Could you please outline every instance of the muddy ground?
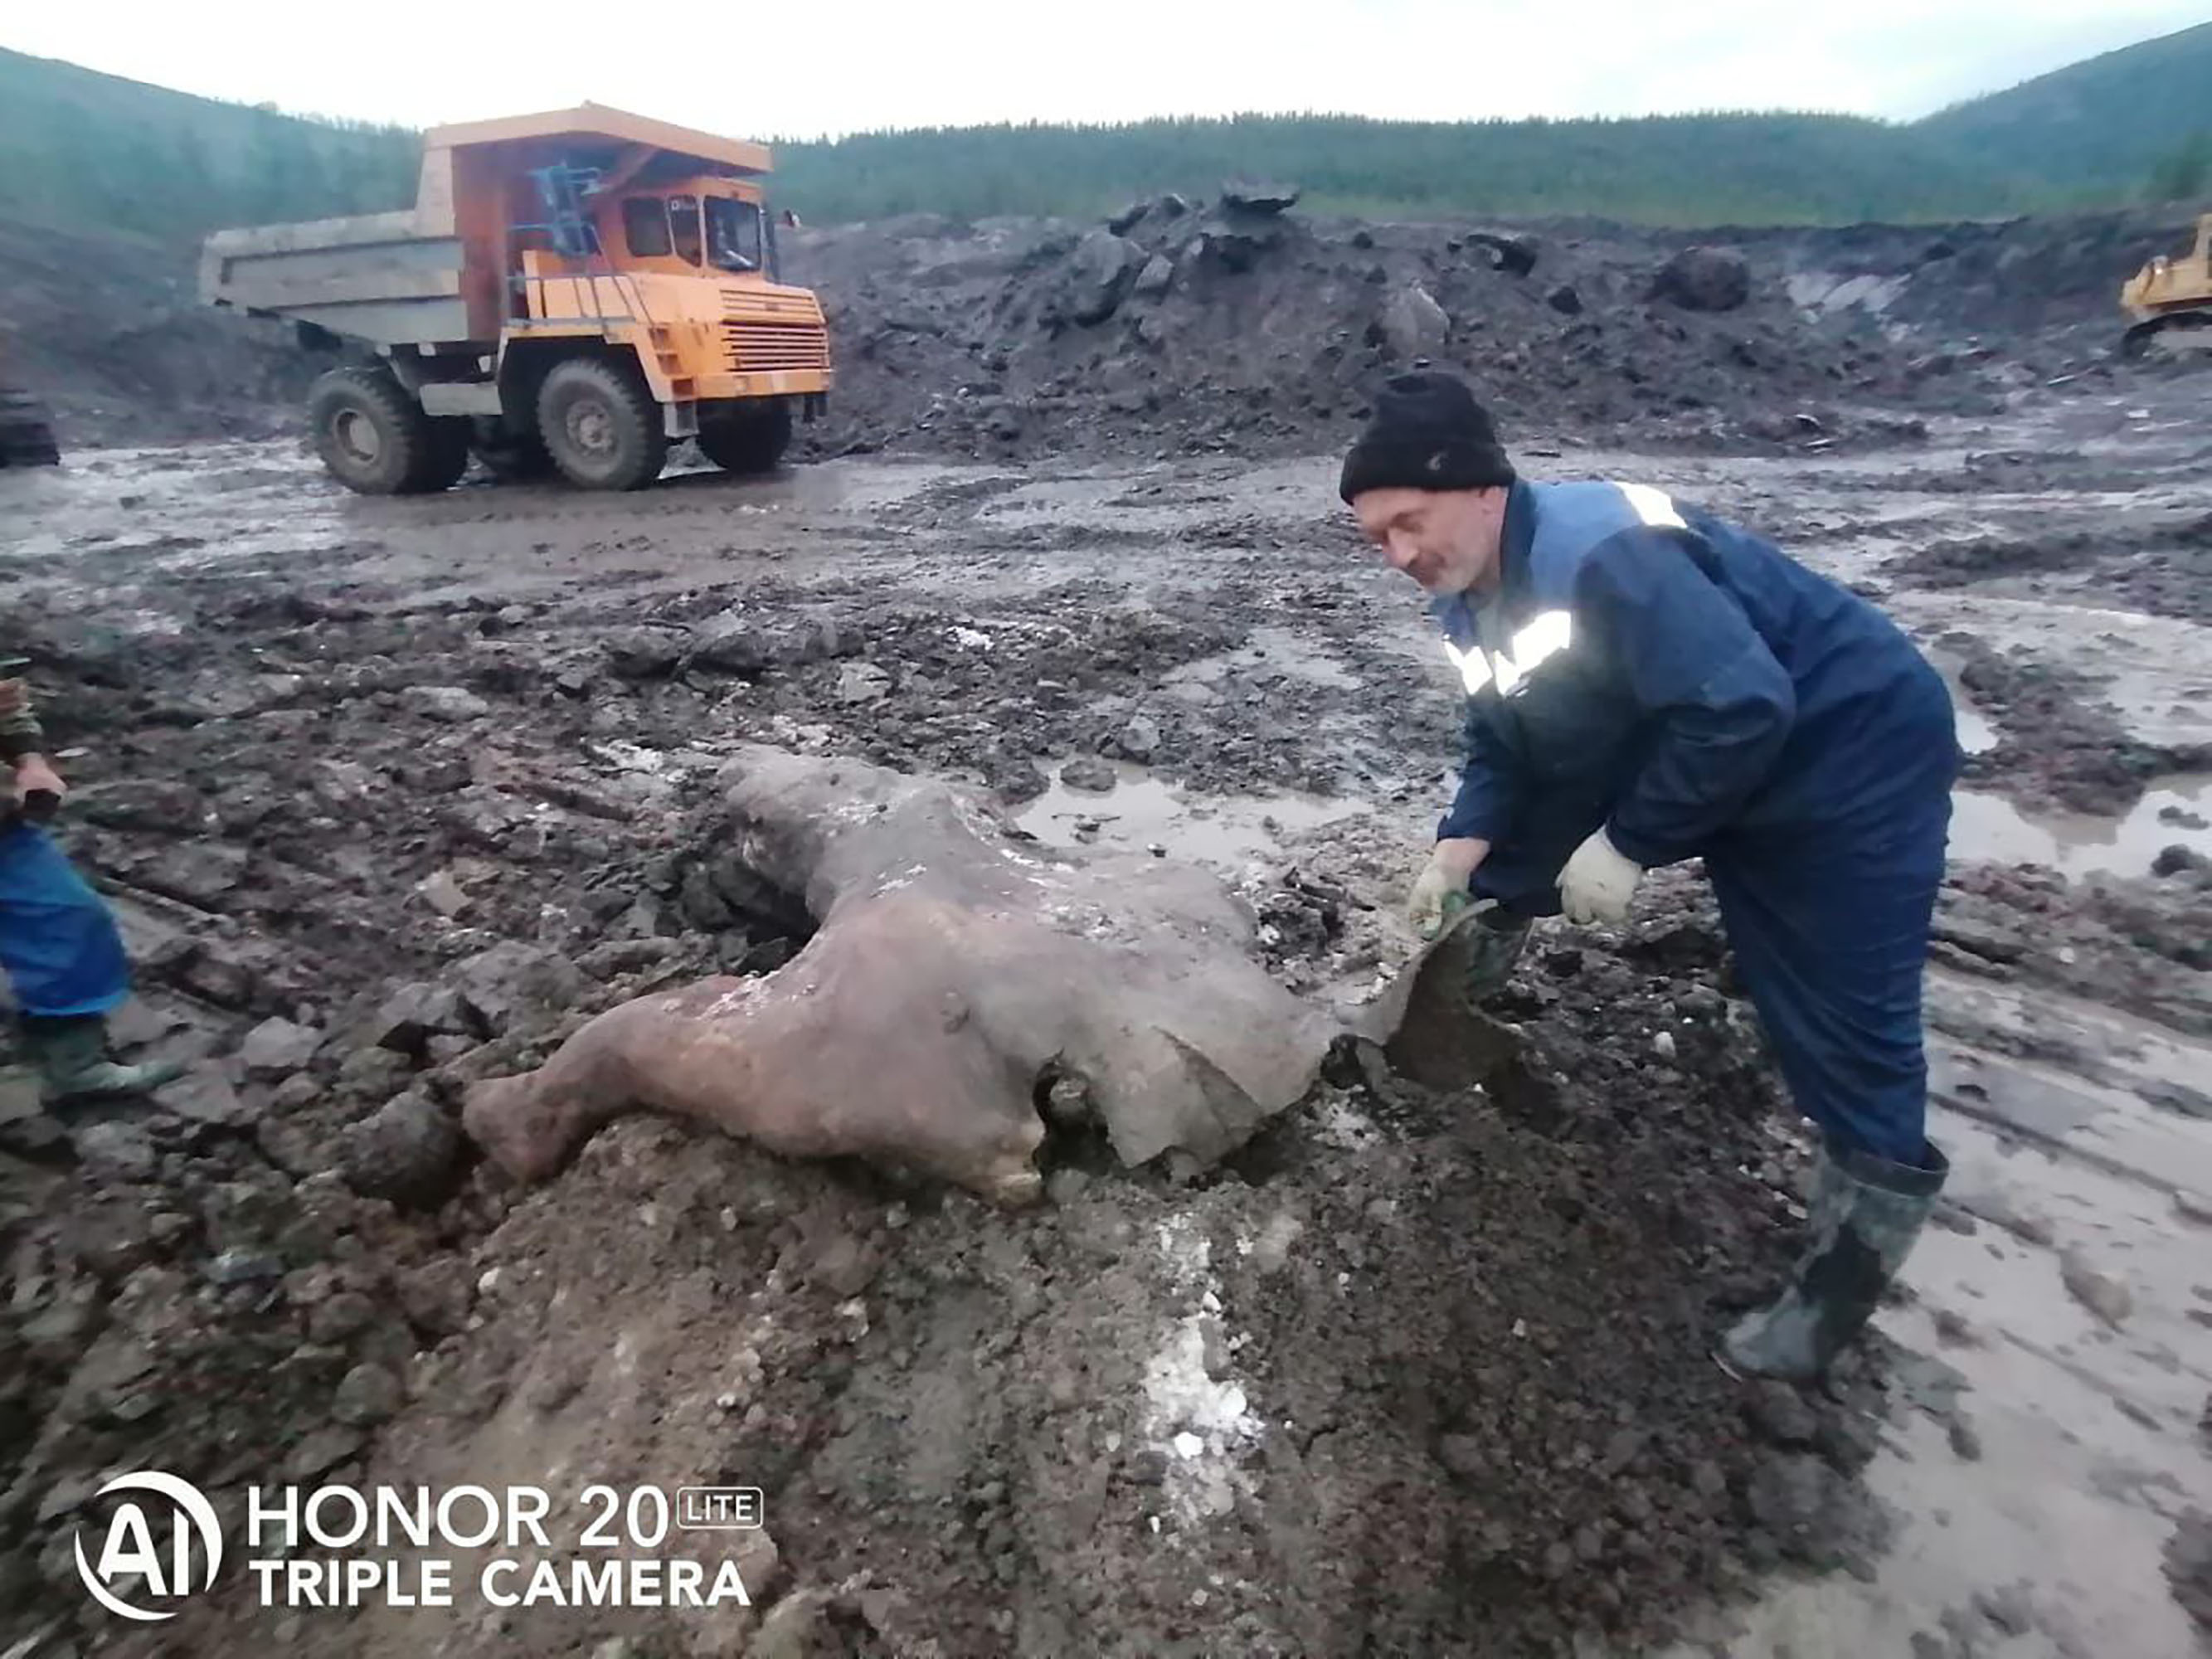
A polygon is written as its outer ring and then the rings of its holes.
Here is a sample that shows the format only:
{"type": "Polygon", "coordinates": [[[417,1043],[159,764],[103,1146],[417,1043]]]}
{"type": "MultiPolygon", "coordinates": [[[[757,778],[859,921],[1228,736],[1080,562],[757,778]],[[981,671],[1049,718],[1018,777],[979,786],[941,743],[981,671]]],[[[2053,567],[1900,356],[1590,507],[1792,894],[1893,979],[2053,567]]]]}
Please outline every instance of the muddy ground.
{"type": "Polygon", "coordinates": [[[1048,1206],[1023,1215],[637,1119],[607,1130],[555,1182],[518,1193],[471,1158],[453,1118],[465,1079],[528,1064],[598,1006],[704,971],[769,972],[805,942],[804,917],[735,866],[710,780],[731,748],[759,740],[954,775],[997,800],[1013,834],[1198,860],[1254,904],[1270,966],[1302,994],[1356,1003],[1409,947],[1394,912],[1449,783],[1456,710],[1413,594],[1349,535],[1322,444],[1271,460],[1136,453],[990,459],[846,456],[755,484],[690,471],[627,498],[475,482],[436,499],[367,501],[335,490],[288,441],[99,452],[5,488],[8,647],[28,649],[76,793],[62,833],[125,915],[143,980],[120,1037],[198,1066],[153,1113],[57,1122],[16,1097],[0,1126],[6,1252],[0,1638],[14,1652],[473,1653],[498,1640],[544,1654],[1638,1652],[2186,1655],[2201,1609],[2212,1284],[2203,1266],[2212,1179],[2210,652],[2193,591],[2209,572],[2200,385],[2158,371],[2099,386],[1983,385],[1901,447],[1744,437],[1729,454],[1626,453],[1571,413],[1512,428],[1535,476],[1638,476],[1752,523],[1884,601],[1957,678],[1972,766],[1930,979],[1940,1128],[1960,1174],[1881,1340],[1825,1390],[1739,1389],[1704,1358],[1709,1336],[1786,1258],[1805,1144],[1783,1106],[1694,870],[1657,879],[1626,931],[1547,930],[1507,1007],[1535,1048],[1492,1093],[1439,1099],[1347,1066],[1222,1170],[1124,1171],[1079,1131],[1054,1134],[1048,1206]],[[739,1547],[757,1607],[708,1613],[260,1610],[234,1577],[156,1633],[124,1632],[82,1598],[70,1545],[99,1479],[137,1466],[187,1474],[233,1514],[251,1482],[744,1484],[764,1489],[767,1528],[739,1547]]]}

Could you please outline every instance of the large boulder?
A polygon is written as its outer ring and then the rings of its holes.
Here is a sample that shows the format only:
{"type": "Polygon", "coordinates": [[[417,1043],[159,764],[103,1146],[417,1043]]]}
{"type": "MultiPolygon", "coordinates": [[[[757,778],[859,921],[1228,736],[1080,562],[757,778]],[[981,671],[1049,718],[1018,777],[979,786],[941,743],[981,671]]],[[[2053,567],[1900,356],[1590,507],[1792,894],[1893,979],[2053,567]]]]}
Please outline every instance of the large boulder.
{"type": "Polygon", "coordinates": [[[1225,210],[1207,218],[1194,243],[1200,258],[1218,269],[1236,275],[1249,272],[1286,240],[1286,222],[1279,216],[1225,210]]]}
{"type": "Polygon", "coordinates": [[[1525,236],[1498,232],[1473,232],[1462,239],[1465,246],[1481,250],[1493,269],[1512,276],[1527,276],[1536,267],[1539,252],[1535,241],[1525,236]]]}
{"type": "Polygon", "coordinates": [[[1413,283],[1397,289],[1384,306],[1378,325],[1392,356],[1404,362],[1441,356],[1448,343],[1452,322],[1442,306],[1420,285],[1413,283]]]}
{"type": "Polygon", "coordinates": [[[325,1035],[320,1030],[300,1025],[280,1017],[271,1017],[252,1029],[244,1040],[240,1054],[248,1075],[258,1079],[282,1077],[308,1066],[321,1045],[325,1035]]]}
{"type": "Polygon", "coordinates": [[[1103,228],[1085,234],[1071,254],[1067,270],[1053,311],[1056,319],[1083,326],[1096,325],[1111,316],[1127,295],[1148,258],[1141,246],[1103,228]]]}
{"type": "Polygon", "coordinates": [[[1750,291],[1750,268],[1744,256],[1731,250],[1706,246],[1692,246],[1678,252],[1656,273],[1651,295],[1690,310],[1717,313],[1736,309],[1747,302],[1750,291]]]}
{"type": "Polygon", "coordinates": [[[614,629],[602,637],[601,647],[611,671],[625,679],[645,679],[665,677],[675,671],[690,641],[686,631],[640,626],[614,629]]]}
{"type": "Polygon", "coordinates": [[[416,981],[398,987],[380,1006],[362,1036],[372,1049],[420,1056],[431,1036],[441,1035],[468,1035],[471,1030],[457,993],[450,988],[416,981]]]}
{"type": "Polygon", "coordinates": [[[456,964],[452,977],[459,1000],[478,1029],[493,1036],[546,1022],[567,1010],[587,985],[584,974],[565,957],[544,948],[513,941],[502,941],[456,964]]]}
{"type": "Polygon", "coordinates": [[[772,669],[799,666],[828,659],[854,654],[860,647],[860,639],[825,619],[776,617],[734,607],[696,625],[684,666],[754,678],[772,669]]]}
{"type": "Polygon", "coordinates": [[[465,1144],[458,1127],[436,1103],[417,1090],[399,1094],[367,1118],[349,1127],[342,1134],[337,1164],[346,1182],[359,1193],[404,1206],[433,1208],[452,1194],[460,1177],[465,1144]]]}
{"type": "Polygon", "coordinates": [[[1283,213],[1297,203],[1302,194],[1298,187],[1286,184],[1243,179],[1226,181],[1221,190],[1221,204],[1227,212],[1272,215],[1283,213]]]}

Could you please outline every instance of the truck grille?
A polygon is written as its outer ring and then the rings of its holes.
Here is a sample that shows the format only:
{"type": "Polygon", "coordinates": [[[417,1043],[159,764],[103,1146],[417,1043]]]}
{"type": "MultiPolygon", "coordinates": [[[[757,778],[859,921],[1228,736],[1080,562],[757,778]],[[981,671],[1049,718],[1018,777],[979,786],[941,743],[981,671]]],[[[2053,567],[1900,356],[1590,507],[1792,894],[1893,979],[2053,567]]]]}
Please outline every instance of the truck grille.
{"type": "Polygon", "coordinates": [[[786,370],[826,370],[829,367],[829,346],[825,327],[818,322],[780,322],[726,320],[721,325],[725,356],[733,372],[751,373],[786,370]]]}

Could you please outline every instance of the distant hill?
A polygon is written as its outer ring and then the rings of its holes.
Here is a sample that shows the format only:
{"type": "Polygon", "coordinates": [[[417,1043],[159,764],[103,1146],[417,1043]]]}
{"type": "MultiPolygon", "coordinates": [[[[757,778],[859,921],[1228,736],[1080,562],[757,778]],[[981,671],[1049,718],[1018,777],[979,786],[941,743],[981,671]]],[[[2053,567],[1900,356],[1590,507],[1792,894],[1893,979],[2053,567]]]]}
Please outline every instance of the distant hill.
{"type": "Polygon", "coordinates": [[[2112,202],[2151,192],[2166,198],[2197,195],[2212,179],[2212,22],[2086,59],[2013,88],[1961,103],[1915,124],[1915,130],[1966,161],[2008,171],[2031,190],[2046,190],[2079,202],[2112,202]]]}
{"type": "Polygon", "coordinates": [[[168,240],[192,239],[217,226],[375,210],[408,205],[413,199],[420,154],[419,137],[404,129],[297,118],[267,108],[228,104],[0,49],[0,216],[77,231],[117,231],[168,240]]]}

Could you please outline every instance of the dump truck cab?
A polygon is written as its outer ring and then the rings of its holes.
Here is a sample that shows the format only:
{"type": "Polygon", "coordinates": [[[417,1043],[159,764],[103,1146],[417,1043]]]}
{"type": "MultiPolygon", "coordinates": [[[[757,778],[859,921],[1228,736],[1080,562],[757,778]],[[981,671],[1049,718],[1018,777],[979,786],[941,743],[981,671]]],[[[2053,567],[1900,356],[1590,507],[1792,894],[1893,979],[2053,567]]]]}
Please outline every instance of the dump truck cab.
{"type": "Polygon", "coordinates": [[[771,163],[766,149],[587,104],[575,110],[434,129],[427,135],[417,202],[413,212],[217,234],[207,241],[202,287],[212,302],[292,319],[319,333],[366,344],[381,363],[332,372],[310,398],[317,445],[340,480],[368,491],[443,487],[473,452],[502,476],[556,469],[586,487],[631,488],[658,475],[669,441],[689,435],[716,463],[738,472],[773,467],[790,441],[793,415],[817,412],[833,381],[822,307],[809,289],[782,283],[775,229],[762,185],[771,163]],[[394,387],[421,410],[419,422],[392,410],[394,387]]]}

